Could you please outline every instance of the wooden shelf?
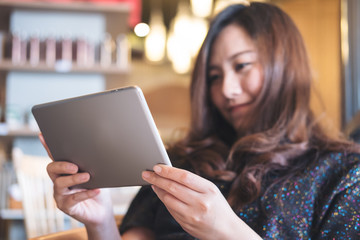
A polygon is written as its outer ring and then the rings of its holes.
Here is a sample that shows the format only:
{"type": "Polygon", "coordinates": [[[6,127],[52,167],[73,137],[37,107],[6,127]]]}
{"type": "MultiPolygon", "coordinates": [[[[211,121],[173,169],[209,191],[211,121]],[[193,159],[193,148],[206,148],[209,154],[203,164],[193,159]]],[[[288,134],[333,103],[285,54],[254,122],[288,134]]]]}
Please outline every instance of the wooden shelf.
{"type": "MultiPolygon", "coordinates": [[[[58,2],[48,1],[34,1],[4,0],[0,0],[0,30],[9,31],[10,19],[11,12],[16,9],[31,11],[55,11],[72,12],[95,13],[99,13],[104,15],[106,23],[105,24],[106,30],[112,37],[116,37],[119,34],[128,32],[127,18],[132,7],[127,3],[111,3],[84,1],[58,2]]],[[[96,64],[90,67],[84,67],[78,66],[74,62],[71,67],[65,69],[54,66],[47,66],[44,62],[34,66],[28,63],[15,65],[9,60],[3,59],[0,63],[0,74],[6,72],[12,71],[29,72],[62,73],[80,73],[84,74],[89,73],[97,73],[107,75],[112,75],[127,74],[129,71],[128,66],[118,66],[114,64],[106,67],[96,64]]]]}
{"type": "Polygon", "coordinates": [[[24,9],[28,10],[61,11],[65,11],[88,12],[111,13],[128,13],[131,8],[129,4],[125,3],[115,3],[93,2],[88,1],[80,2],[69,2],[35,1],[31,1],[7,0],[2,0],[0,3],[0,9],[24,9]]]}
{"type": "Polygon", "coordinates": [[[10,220],[23,220],[24,218],[24,214],[22,209],[11,209],[8,208],[4,209],[0,209],[0,217],[1,219],[10,220]]]}
{"type": "Polygon", "coordinates": [[[36,130],[27,126],[22,126],[18,128],[9,128],[5,125],[1,131],[0,132],[0,138],[5,138],[24,137],[37,137],[39,133],[39,130],[36,130]]]}
{"type": "Polygon", "coordinates": [[[72,64],[70,68],[64,69],[58,69],[54,66],[48,66],[44,63],[39,63],[38,65],[34,66],[29,63],[19,64],[14,64],[9,60],[2,60],[0,63],[0,71],[7,72],[13,71],[22,72],[32,72],[55,73],[79,73],[83,74],[90,73],[97,73],[106,75],[110,75],[127,74],[130,69],[119,67],[114,64],[106,67],[101,66],[100,64],[96,64],[90,67],[82,67],[75,65],[77,64],[72,64]]]}
{"type": "Polygon", "coordinates": [[[81,1],[61,2],[43,1],[35,0],[31,1],[9,0],[0,0],[0,30],[9,31],[10,20],[9,22],[11,13],[15,10],[38,11],[61,12],[65,12],[98,13],[104,15],[106,24],[105,23],[106,32],[110,33],[112,37],[116,37],[119,33],[124,33],[129,30],[128,21],[128,17],[131,10],[131,5],[127,3],[111,3],[101,2],[81,1]]]}

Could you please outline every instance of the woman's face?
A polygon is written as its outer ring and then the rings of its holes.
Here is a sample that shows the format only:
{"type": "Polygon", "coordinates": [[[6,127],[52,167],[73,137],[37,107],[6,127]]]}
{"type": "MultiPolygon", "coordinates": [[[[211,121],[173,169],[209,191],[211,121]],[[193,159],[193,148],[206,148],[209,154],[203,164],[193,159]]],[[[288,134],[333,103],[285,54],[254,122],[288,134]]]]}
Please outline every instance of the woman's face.
{"type": "Polygon", "coordinates": [[[263,71],[258,59],[258,55],[256,47],[252,40],[242,28],[236,25],[232,24],[223,29],[213,44],[211,52],[208,76],[210,85],[210,95],[213,103],[225,119],[236,129],[241,128],[244,116],[252,110],[255,100],[259,93],[263,84],[263,71]]]}

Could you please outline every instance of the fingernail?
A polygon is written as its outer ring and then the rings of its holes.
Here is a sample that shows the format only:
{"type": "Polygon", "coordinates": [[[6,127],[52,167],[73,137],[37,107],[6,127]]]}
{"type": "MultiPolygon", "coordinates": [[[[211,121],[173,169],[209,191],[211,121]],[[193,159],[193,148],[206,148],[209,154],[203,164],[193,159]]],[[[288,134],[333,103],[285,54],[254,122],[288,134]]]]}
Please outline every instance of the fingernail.
{"type": "Polygon", "coordinates": [[[77,167],[76,166],[72,164],[69,164],[66,166],[69,171],[76,171],[77,169],[77,167]]]}
{"type": "Polygon", "coordinates": [[[146,179],[150,178],[150,173],[147,171],[143,171],[142,173],[142,177],[146,179]]]}
{"type": "Polygon", "coordinates": [[[155,165],[153,169],[155,171],[153,172],[160,173],[162,169],[161,168],[160,166],[156,165],[155,165]]]}

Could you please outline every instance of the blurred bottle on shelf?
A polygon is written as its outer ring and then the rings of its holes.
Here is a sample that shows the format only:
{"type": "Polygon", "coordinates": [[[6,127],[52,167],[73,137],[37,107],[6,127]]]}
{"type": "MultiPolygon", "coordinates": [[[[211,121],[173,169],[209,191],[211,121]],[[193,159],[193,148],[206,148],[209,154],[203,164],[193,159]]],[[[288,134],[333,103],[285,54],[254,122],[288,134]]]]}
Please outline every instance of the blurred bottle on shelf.
{"type": "Polygon", "coordinates": [[[110,34],[108,33],[106,33],[103,38],[101,43],[100,50],[100,65],[103,67],[109,67],[112,63],[112,56],[115,48],[115,44],[110,34]]]}
{"type": "Polygon", "coordinates": [[[117,36],[116,43],[116,64],[118,68],[127,68],[129,64],[130,58],[130,53],[129,48],[130,50],[129,42],[126,34],[120,34],[117,36]]]}
{"type": "Polygon", "coordinates": [[[40,42],[39,35],[37,34],[33,34],[29,39],[29,62],[32,66],[36,66],[39,64],[40,60],[40,42]]]}
{"type": "Polygon", "coordinates": [[[63,61],[72,62],[72,39],[68,36],[64,36],[61,40],[61,60],[63,61]]]}
{"type": "Polygon", "coordinates": [[[56,61],[54,67],[56,72],[68,72],[72,69],[73,55],[73,42],[70,36],[68,35],[64,35],[60,40],[56,42],[56,61]]]}
{"type": "Polygon", "coordinates": [[[87,64],[85,64],[89,67],[95,66],[94,65],[96,60],[95,51],[95,44],[91,41],[87,41],[86,47],[87,49],[87,64]]]}
{"type": "Polygon", "coordinates": [[[24,64],[27,60],[27,40],[24,34],[14,33],[12,34],[11,53],[11,59],[13,64],[15,65],[24,64]]]}
{"type": "Polygon", "coordinates": [[[87,46],[87,42],[84,37],[78,37],[74,42],[73,48],[74,52],[73,60],[76,61],[77,66],[83,67],[87,66],[88,52],[87,54],[88,49],[87,46]]]}
{"type": "Polygon", "coordinates": [[[47,66],[54,66],[56,59],[56,40],[54,36],[49,36],[44,39],[45,44],[45,62],[47,66]]]}

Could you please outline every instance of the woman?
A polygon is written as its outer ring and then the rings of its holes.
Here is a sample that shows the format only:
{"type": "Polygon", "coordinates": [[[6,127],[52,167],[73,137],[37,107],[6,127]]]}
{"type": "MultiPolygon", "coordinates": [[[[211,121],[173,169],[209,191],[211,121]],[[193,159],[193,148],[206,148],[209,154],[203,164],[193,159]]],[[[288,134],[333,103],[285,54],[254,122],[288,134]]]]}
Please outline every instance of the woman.
{"type": "MultiPolygon", "coordinates": [[[[191,94],[192,119],[190,130],[186,138],[170,147],[168,151],[174,167],[156,165],[153,172],[145,171],[141,177],[152,185],[142,188],[132,203],[120,229],[123,239],[325,239],[354,239],[360,236],[360,171],[359,148],[351,142],[328,137],[315,120],[309,107],[311,75],[303,40],[292,20],[277,7],[262,3],[252,3],[248,6],[233,5],[223,11],[214,19],[198,56],[192,77],[191,94]]],[[[88,173],[77,173],[77,166],[63,162],[55,162],[48,165],[48,172],[54,182],[55,198],[60,209],[84,223],[90,239],[120,239],[113,217],[108,193],[99,189],[74,192],[69,190],[70,186],[88,181],[88,173]]]]}

